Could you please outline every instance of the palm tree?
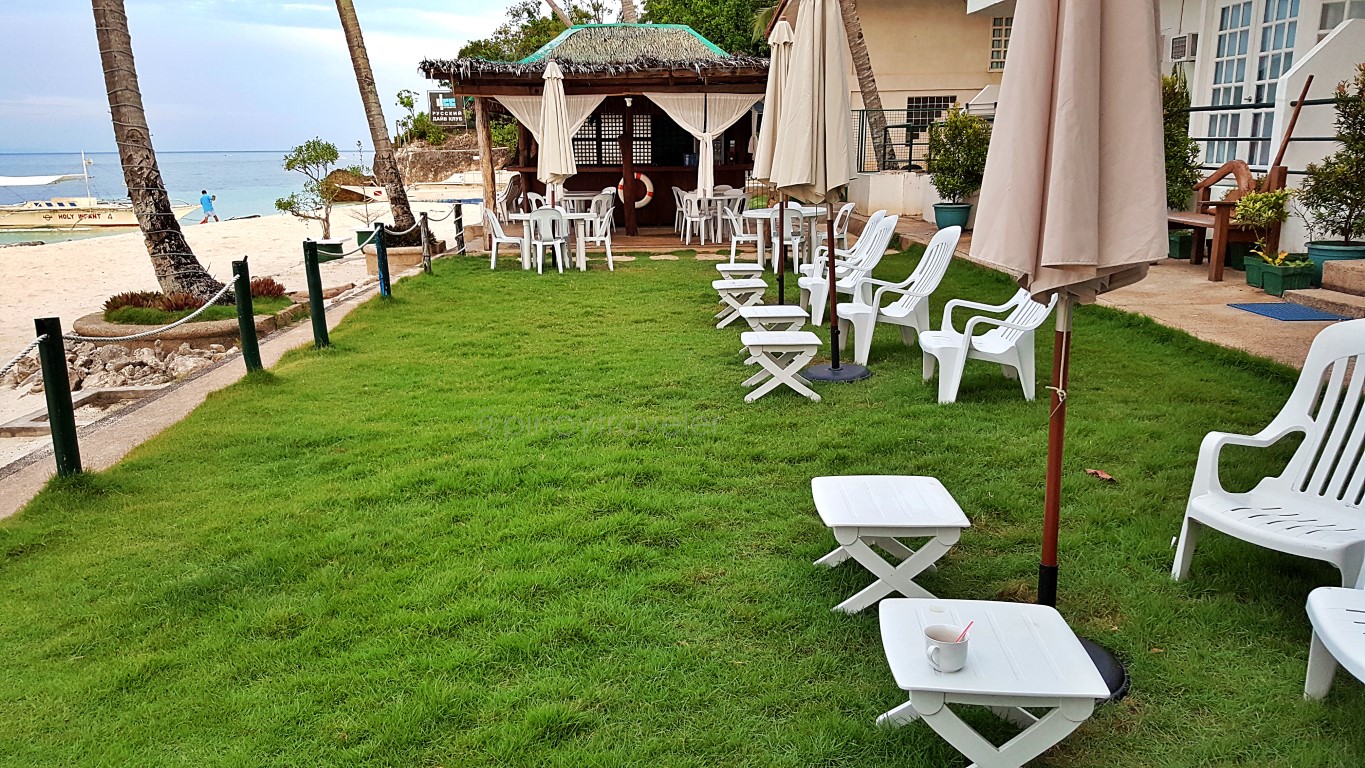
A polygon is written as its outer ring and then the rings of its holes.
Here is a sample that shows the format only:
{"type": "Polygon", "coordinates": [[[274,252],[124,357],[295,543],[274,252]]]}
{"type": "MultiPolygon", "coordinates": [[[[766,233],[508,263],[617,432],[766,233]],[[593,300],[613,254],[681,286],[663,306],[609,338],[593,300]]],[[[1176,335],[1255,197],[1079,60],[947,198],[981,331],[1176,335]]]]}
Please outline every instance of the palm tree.
{"type": "Polygon", "coordinates": [[[546,0],[546,2],[562,23],[567,27],[573,27],[573,22],[563,9],[553,0],[546,0]]]}
{"type": "Polygon", "coordinates": [[[200,264],[184,238],[160,174],[141,98],[123,0],[92,0],[92,7],[112,120],[126,186],[159,284],[165,293],[180,292],[208,300],[223,287],[200,264]]]}
{"type": "MultiPolygon", "coordinates": [[[[370,130],[374,151],[373,172],[379,184],[384,187],[389,201],[395,229],[401,231],[411,229],[415,222],[395,157],[371,67],[368,58],[362,34],[352,0],[335,0],[352,62],[370,130]]],[[[418,238],[414,235],[398,238],[400,242],[416,243],[418,238]]]]}
{"type": "Polygon", "coordinates": [[[885,158],[884,152],[886,120],[875,78],[856,7],[856,0],[838,0],[848,40],[853,65],[861,93],[868,126],[873,144],[876,166],[880,170],[885,158]]]}
{"type": "Polygon", "coordinates": [[[633,0],[621,0],[622,9],[621,18],[622,22],[627,23],[637,23],[638,19],[637,10],[633,0]]]}

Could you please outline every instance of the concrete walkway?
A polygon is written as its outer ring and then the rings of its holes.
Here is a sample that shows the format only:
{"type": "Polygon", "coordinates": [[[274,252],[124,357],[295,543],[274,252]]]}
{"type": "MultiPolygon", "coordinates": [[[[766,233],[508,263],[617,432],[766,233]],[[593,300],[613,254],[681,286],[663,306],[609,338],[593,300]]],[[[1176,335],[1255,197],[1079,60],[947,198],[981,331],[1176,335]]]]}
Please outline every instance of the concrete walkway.
{"type": "MultiPolygon", "coordinates": [[[[1278,298],[1246,285],[1241,272],[1229,270],[1225,281],[1216,283],[1207,281],[1207,267],[1191,265],[1185,261],[1162,259],[1152,267],[1146,279],[1133,285],[1100,295],[1098,304],[1145,316],[1165,326],[1186,332],[1202,340],[1268,358],[1297,369],[1301,368],[1313,338],[1331,322],[1289,322],[1276,320],[1229,307],[1229,303],[1257,303],[1282,302],[1278,298]]],[[[903,216],[895,230],[906,240],[927,244],[936,230],[934,224],[903,216]]],[[[959,243],[956,255],[970,262],[971,234],[966,233],[959,243]]]]}
{"type": "MultiPolygon", "coordinates": [[[[141,400],[109,417],[77,430],[82,466],[85,471],[99,471],[111,467],[134,449],[184,418],[211,394],[236,382],[245,376],[245,367],[240,354],[233,354],[197,376],[167,387],[164,391],[141,400]]],[[[55,459],[50,444],[0,468],[0,520],[13,515],[29,502],[55,474],[55,459]]],[[[311,321],[304,321],[260,341],[262,364],[268,369],[290,350],[311,345],[313,341],[311,321]]],[[[334,328],[351,311],[377,293],[377,282],[371,282],[327,305],[328,328],[334,328]]],[[[420,272],[413,270],[395,278],[395,291],[399,278],[420,272]]]]}

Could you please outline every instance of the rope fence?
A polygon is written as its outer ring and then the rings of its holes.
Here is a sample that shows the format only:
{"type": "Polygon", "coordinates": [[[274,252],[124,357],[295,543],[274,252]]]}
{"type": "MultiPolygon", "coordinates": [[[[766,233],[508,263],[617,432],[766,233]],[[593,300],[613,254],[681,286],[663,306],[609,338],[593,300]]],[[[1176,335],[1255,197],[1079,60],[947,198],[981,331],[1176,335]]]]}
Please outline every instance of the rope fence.
{"type": "Polygon", "coordinates": [[[16,365],[38,346],[42,342],[47,338],[46,333],[35,338],[27,347],[12,359],[2,368],[0,368],[0,378],[6,374],[16,365]]]}
{"type": "Polygon", "coordinates": [[[212,306],[231,289],[231,284],[228,284],[199,308],[185,317],[165,326],[135,334],[115,337],[86,337],[75,334],[63,334],[62,338],[69,341],[78,342],[115,342],[134,341],[153,336],[189,322],[212,306]]]}

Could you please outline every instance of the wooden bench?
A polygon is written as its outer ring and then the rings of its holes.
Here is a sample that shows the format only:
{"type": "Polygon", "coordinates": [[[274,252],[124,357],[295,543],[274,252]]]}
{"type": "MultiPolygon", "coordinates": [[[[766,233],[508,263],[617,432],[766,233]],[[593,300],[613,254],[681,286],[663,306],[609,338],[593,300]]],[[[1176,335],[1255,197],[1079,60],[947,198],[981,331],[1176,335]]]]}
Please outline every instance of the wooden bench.
{"type": "MultiPolygon", "coordinates": [[[[1254,230],[1236,224],[1233,219],[1237,200],[1249,192],[1268,192],[1284,189],[1287,176],[1287,167],[1273,166],[1258,187],[1250,169],[1243,160],[1233,160],[1224,164],[1195,186],[1197,197],[1193,212],[1169,212],[1168,217],[1168,230],[1194,229],[1194,239],[1191,260],[1194,265],[1203,263],[1205,252],[1205,240],[1211,229],[1213,241],[1209,256],[1209,281],[1223,281],[1227,244],[1233,242],[1255,243],[1258,237],[1254,230]],[[1229,176],[1233,177],[1235,185],[1219,202],[1210,200],[1212,188],[1229,176]]],[[[1276,225],[1267,232],[1268,250],[1278,252],[1280,226],[1276,225]]]]}

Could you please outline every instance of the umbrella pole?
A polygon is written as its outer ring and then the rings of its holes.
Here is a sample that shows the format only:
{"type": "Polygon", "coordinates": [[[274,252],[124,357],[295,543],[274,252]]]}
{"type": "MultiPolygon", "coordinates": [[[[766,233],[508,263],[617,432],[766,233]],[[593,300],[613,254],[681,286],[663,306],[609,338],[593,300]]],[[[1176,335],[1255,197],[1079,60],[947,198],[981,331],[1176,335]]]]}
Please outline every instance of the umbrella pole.
{"type": "Polygon", "coordinates": [[[1058,575],[1058,544],[1063,451],[1065,434],[1066,394],[1069,378],[1072,302],[1068,293],[1059,299],[1054,347],[1049,426],[1043,537],[1037,603],[1055,607],[1058,575]]]}
{"type": "MultiPolygon", "coordinates": [[[[831,364],[810,367],[802,374],[806,379],[822,381],[849,382],[867,378],[872,374],[866,367],[859,365],[841,365],[839,343],[840,334],[837,313],[837,303],[835,257],[835,241],[834,216],[827,216],[827,237],[826,266],[828,277],[828,309],[830,326],[831,364]]],[[[828,205],[832,212],[832,200],[828,205]]]]}
{"type": "Polygon", "coordinates": [[[775,251],[777,258],[776,270],[778,283],[778,304],[781,305],[785,303],[784,271],[786,254],[785,247],[785,225],[786,195],[781,193],[778,197],[778,226],[777,230],[778,242],[775,251]]]}
{"type": "MultiPolygon", "coordinates": [[[[1037,603],[1056,608],[1058,572],[1058,545],[1065,423],[1072,335],[1073,296],[1065,294],[1059,298],[1054,348],[1047,464],[1043,537],[1037,603]]],[[[1108,701],[1117,701],[1125,697],[1130,687],[1130,680],[1126,668],[1110,650],[1082,636],[1079,640],[1111,692],[1108,701]]]]}

